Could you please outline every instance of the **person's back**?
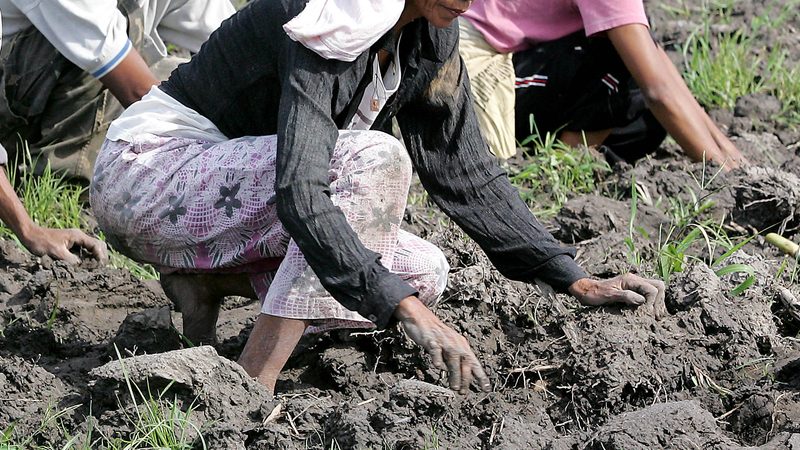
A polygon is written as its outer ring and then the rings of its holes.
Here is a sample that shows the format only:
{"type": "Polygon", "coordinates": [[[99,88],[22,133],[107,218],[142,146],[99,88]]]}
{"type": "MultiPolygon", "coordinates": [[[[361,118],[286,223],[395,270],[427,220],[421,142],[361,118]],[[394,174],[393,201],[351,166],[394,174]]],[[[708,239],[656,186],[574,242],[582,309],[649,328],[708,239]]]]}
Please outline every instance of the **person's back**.
{"type": "Polygon", "coordinates": [[[283,50],[289,40],[281,28],[295,14],[287,15],[287,8],[303,2],[279,1],[260,1],[251,3],[219,28],[205,45],[202,52],[196,55],[189,63],[180,66],[158,88],[172,97],[210,120],[229,138],[275,134],[277,129],[277,115],[281,90],[279,71],[284,57],[283,50]]]}
{"type": "Polygon", "coordinates": [[[500,53],[511,53],[529,49],[533,45],[558,39],[583,29],[590,35],[606,26],[606,22],[619,23],[624,16],[631,16],[629,5],[637,3],[642,4],[640,0],[603,1],[589,0],[511,0],[499,1],[484,0],[476,2],[464,15],[483,35],[487,42],[500,53]]]}

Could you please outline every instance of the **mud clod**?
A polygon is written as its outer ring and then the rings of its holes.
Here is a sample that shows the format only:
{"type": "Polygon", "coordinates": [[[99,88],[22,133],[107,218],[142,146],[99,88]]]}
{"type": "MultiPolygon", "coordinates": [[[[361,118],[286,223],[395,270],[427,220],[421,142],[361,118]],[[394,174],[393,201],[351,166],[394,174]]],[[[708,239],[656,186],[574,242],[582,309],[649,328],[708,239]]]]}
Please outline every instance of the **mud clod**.
{"type": "Polygon", "coordinates": [[[736,443],[727,437],[717,424],[713,416],[696,401],[683,401],[657,404],[634,412],[627,413],[611,418],[607,424],[601,427],[582,448],[598,449],[639,449],[652,448],[675,449],[697,448],[722,450],[737,447],[736,443]]]}
{"type": "Polygon", "coordinates": [[[181,345],[181,339],[172,322],[171,311],[167,305],[160,308],[154,308],[131,314],[124,320],[109,347],[109,356],[116,357],[115,346],[122,355],[142,353],[157,353],[179,349],[181,345]]]}
{"type": "MultiPolygon", "coordinates": [[[[195,406],[195,420],[199,423],[213,423],[208,435],[212,438],[218,437],[230,441],[231,433],[244,441],[245,433],[260,425],[264,408],[274,400],[267,390],[244,372],[241,366],[218,355],[211,346],[203,346],[151,355],[137,356],[114,361],[92,370],[90,388],[95,398],[122,399],[123,406],[127,406],[129,402],[142,400],[129,398],[129,383],[139,388],[133,392],[152,393],[167,391],[167,398],[175,397],[183,407],[195,406]]],[[[113,409],[116,405],[104,405],[113,409]]]]}
{"type": "Polygon", "coordinates": [[[762,167],[751,167],[744,170],[732,187],[735,197],[736,206],[732,213],[733,220],[740,224],[762,232],[769,230],[782,233],[786,230],[795,231],[799,224],[798,209],[800,205],[800,179],[793,174],[774,169],[762,167]]]}

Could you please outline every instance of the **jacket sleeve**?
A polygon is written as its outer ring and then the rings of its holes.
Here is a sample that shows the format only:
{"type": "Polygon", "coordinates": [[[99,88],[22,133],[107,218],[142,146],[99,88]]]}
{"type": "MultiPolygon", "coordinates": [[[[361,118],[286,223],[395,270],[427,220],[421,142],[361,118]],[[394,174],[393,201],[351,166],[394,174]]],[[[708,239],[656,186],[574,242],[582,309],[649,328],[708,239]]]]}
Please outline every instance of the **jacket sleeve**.
{"type": "Polygon", "coordinates": [[[336,88],[336,76],[346,63],[325,60],[298,44],[292,43],[287,51],[279,113],[276,191],[278,215],[283,225],[300,249],[322,284],[333,297],[347,308],[374,322],[380,328],[385,327],[390,320],[397,305],[404,297],[417,294],[415,290],[397,275],[392,273],[381,264],[379,254],[366,248],[348,223],[343,213],[331,200],[329,177],[330,162],[339,134],[331,113],[332,93],[336,88]]]}
{"type": "Polygon", "coordinates": [[[562,291],[587,274],[574,262],[574,249],[562,247],[532,214],[492,155],[480,133],[464,64],[454,47],[444,65],[422,95],[403,107],[398,114],[398,122],[419,178],[434,202],[478,243],[501,273],[511,279],[530,282],[537,278],[562,291]]]}

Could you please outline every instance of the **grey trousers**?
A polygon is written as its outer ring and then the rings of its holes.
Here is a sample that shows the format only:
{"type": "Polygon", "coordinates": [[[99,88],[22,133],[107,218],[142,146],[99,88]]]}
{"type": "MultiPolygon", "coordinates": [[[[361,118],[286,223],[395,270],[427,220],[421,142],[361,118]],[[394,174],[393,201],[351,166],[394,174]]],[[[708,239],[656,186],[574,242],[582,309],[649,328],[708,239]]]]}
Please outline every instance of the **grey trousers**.
{"type": "MultiPolygon", "coordinates": [[[[9,164],[22,164],[27,149],[35,161],[34,172],[40,174],[47,165],[75,181],[88,183],[92,176],[93,166],[109,125],[123,111],[123,107],[99,81],[63,57],[35,27],[31,26],[4,42],[0,54],[0,81],[5,88],[0,90],[0,144],[7,149],[9,164]]],[[[158,24],[147,19],[140,0],[119,0],[118,7],[128,19],[129,36],[135,49],[141,53],[158,79],[165,79],[177,65],[185,60],[177,57],[163,56],[153,49],[152,28],[158,24]]],[[[162,3],[177,3],[166,0],[162,3]]]]}

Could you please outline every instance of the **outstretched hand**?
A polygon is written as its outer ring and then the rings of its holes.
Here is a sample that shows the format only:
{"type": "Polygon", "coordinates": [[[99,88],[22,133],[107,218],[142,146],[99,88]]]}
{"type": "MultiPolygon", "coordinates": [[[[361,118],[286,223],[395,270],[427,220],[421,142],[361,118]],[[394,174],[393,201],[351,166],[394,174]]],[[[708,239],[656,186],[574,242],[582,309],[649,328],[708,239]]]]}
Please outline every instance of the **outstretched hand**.
{"type": "Polygon", "coordinates": [[[606,280],[596,280],[585,278],[578,280],[569,287],[569,292],[579,300],[583,305],[597,306],[614,303],[621,303],[638,307],[648,314],[653,314],[657,320],[667,315],[665,303],[665,284],[659,280],[646,279],[632,274],[626,274],[606,280]]]}
{"type": "Polygon", "coordinates": [[[106,244],[99,240],[91,237],[78,229],[57,229],[37,227],[21,240],[22,244],[32,253],[38,256],[46,255],[57,260],[62,260],[70,264],[78,264],[81,259],[70,251],[73,247],[78,246],[88,250],[93,257],[102,262],[107,261],[107,249],[106,244]]]}
{"type": "Polygon", "coordinates": [[[421,302],[415,297],[407,297],[401,301],[394,314],[401,322],[406,332],[411,339],[426,350],[431,355],[434,366],[442,370],[448,370],[450,388],[463,394],[467,393],[471,384],[476,383],[483,391],[488,392],[491,387],[489,379],[466,339],[461,335],[446,325],[421,302]]]}

